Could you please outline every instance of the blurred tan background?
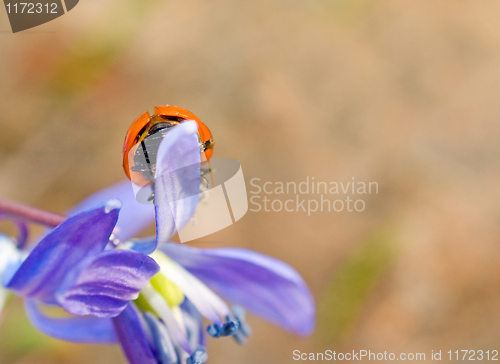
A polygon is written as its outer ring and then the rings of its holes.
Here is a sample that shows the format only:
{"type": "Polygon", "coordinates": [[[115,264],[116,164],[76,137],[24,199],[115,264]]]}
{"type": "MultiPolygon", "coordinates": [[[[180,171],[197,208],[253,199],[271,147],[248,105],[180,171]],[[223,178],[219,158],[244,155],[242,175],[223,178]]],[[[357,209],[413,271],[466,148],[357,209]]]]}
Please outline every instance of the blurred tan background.
{"type": "MultiPolygon", "coordinates": [[[[0,195],[62,213],[89,194],[125,177],[121,165],[122,142],[128,126],[141,112],[166,103],[188,108],[210,127],[216,141],[215,156],[240,160],[247,183],[253,178],[274,182],[304,181],[308,175],[319,181],[377,181],[380,193],[365,197],[366,210],[362,212],[250,212],[237,223],[192,245],[245,247],[280,258],[298,269],[310,286],[318,305],[318,327],[312,338],[298,338],[253,316],[248,319],[255,332],[248,345],[242,348],[229,339],[209,340],[210,363],[293,363],[292,351],[359,350],[410,352],[500,349],[500,197],[498,185],[500,181],[500,3],[493,1],[387,1],[311,0],[201,1],[82,0],[74,10],[50,23],[12,35],[5,12],[0,10],[0,195]]],[[[125,363],[118,348],[73,345],[43,337],[30,327],[17,300],[7,310],[0,328],[0,364],[53,363],[125,363]]],[[[0,230],[9,232],[13,227],[1,222],[0,230]]]]}

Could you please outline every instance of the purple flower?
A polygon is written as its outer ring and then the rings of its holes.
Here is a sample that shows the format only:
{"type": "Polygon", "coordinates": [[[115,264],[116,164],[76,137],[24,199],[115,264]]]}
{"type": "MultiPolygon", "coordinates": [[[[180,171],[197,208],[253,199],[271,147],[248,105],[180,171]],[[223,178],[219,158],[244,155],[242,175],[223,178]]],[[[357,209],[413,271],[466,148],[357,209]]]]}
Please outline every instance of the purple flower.
{"type": "Polygon", "coordinates": [[[117,249],[105,250],[117,221],[121,203],[117,200],[110,200],[103,206],[83,212],[66,220],[43,238],[35,247],[17,269],[10,274],[2,274],[3,286],[25,298],[34,299],[42,303],[59,305],[67,311],[76,315],[92,315],[105,318],[117,316],[127,306],[128,302],[137,298],[140,291],[158,271],[159,267],[153,259],[140,252],[117,249]]]}
{"type": "Polygon", "coordinates": [[[117,184],[90,197],[70,212],[71,217],[45,236],[24,260],[22,252],[0,238],[0,251],[10,251],[5,263],[0,260],[0,272],[5,287],[26,298],[26,310],[31,321],[40,331],[57,338],[74,342],[109,343],[119,342],[131,364],[184,363],[192,364],[206,362],[205,334],[215,337],[232,336],[240,343],[244,343],[251,330],[245,320],[245,312],[242,307],[298,335],[308,336],[314,328],[314,301],[305,283],[295,270],[283,262],[248,250],[234,248],[200,249],[169,242],[170,238],[191,219],[197,205],[200,182],[199,169],[184,167],[200,164],[196,130],[191,122],[184,122],[170,131],[160,146],[156,168],[155,207],[141,204],[136,201],[129,181],[117,184]],[[40,308],[40,303],[57,304],[76,316],[65,318],[48,317],[40,308]],[[152,221],[156,221],[156,237],[138,240],[132,238],[152,221]],[[203,325],[203,317],[211,322],[206,329],[203,325]],[[237,305],[231,308],[224,299],[237,305]],[[117,198],[124,205],[120,210],[117,198]]]}

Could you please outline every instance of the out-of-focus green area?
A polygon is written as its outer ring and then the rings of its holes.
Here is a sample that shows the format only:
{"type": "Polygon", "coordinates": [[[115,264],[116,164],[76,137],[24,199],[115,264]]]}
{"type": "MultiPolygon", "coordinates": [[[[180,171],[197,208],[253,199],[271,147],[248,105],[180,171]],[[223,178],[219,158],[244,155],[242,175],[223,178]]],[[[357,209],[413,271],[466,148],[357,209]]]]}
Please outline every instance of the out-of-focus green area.
{"type": "MultiPolygon", "coordinates": [[[[122,140],[129,125],[141,112],[166,103],[188,108],[209,126],[217,143],[214,156],[232,158],[241,162],[247,182],[256,177],[263,182],[303,182],[307,177],[326,182],[352,181],[378,182],[378,194],[363,195],[367,208],[362,212],[249,212],[241,221],[222,231],[193,243],[198,246],[241,246],[274,256],[295,266],[309,284],[318,304],[318,329],[312,337],[303,340],[250,315],[254,334],[246,347],[239,347],[230,339],[209,340],[209,354],[211,363],[292,363],[292,350],[323,352],[328,349],[403,352],[498,349],[500,334],[499,197],[500,127],[500,48],[499,3],[494,1],[315,1],[184,1],[82,0],[73,11],[47,24],[18,34],[10,34],[6,14],[0,10],[0,195],[62,213],[89,194],[125,177],[121,167],[122,140]]],[[[0,364],[51,363],[124,363],[119,348],[70,344],[44,337],[32,328],[23,313],[21,301],[14,299],[3,314],[0,330],[0,364]]],[[[0,221],[0,231],[13,233],[11,225],[0,221]]]]}
{"type": "Polygon", "coordinates": [[[318,336],[322,335],[326,345],[342,346],[350,337],[367,301],[372,293],[393,263],[396,256],[396,247],[391,235],[392,231],[388,227],[384,227],[375,232],[353,253],[342,264],[333,276],[328,288],[320,302],[318,336]]]}

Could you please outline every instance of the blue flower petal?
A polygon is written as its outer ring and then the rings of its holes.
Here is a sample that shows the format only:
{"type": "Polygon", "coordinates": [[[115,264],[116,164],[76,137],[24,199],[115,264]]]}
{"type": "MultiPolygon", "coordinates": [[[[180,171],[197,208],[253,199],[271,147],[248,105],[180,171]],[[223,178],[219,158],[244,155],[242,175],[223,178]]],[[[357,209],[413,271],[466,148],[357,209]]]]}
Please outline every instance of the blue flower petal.
{"type": "Polygon", "coordinates": [[[315,307],[314,300],[307,286],[299,274],[291,267],[285,263],[273,258],[245,249],[232,248],[210,249],[201,249],[174,243],[166,243],[159,248],[171,258],[183,266],[211,288],[225,298],[246,308],[251,312],[268,320],[290,331],[303,336],[311,334],[315,324],[315,307]]]}
{"type": "Polygon", "coordinates": [[[147,340],[139,314],[131,303],[121,312],[120,315],[112,319],[116,332],[116,334],[124,352],[130,364],[158,364],[150,344],[147,340]]]}
{"type": "Polygon", "coordinates": [[[156,168],[155,191],[156,229],[158,243],[166,242],[190,220],[193,215],[199,200],[200,176],[200,152],[197,131],[197,124],[193,121],[185,121],[168,132],[159,147],[156,168]]]}
{"type": "Polygon", "coordinates": [[[158,264],[150,257],[138,252],[122,250],[113,250],[104,252],[97,256],[86,259],[75,269],[71,272],[57,292],[56,297],[59,304],[69,312],[78,315],[92,315],[104,318],[115,317],[126,307],[129,301],[137,299],[139,292],[159,270],[158,264]]]}
{"type": "Polygon", "coordinates": [[[137,239],[133,239],[126,242],[122,245],[122,248],[127,249],[128,249],[148,255],[152,253],[153,253],[156,248],[157,243],[156,242],[156,238],[154,237],[148,237],[150,238],[137,239]]]}
{"type": "Polygon", "coordinates": [[[38,330],[47,335],[58,339],[71,342],[82,343],[114,344],[118,342],[111,319],[100,319],[93,317],[80,317],[54,318],[44,315],[39,309],[36,303],[32,300],[25,300],[25,307],[28,317],[31,322],[38,330]]]}
{"type": "Polygon", "coordinates": [[[135,236],[155,221],[155,213],[153,205],[146,205],[138,202],[135,197],[131,181],[125,180],[99,191],[90,196],[68,212],[69,217],[76,214],[98,206],[109,199],[116,198],[122,202],[122,207],[115,231],[115,234],[120,240],[125,241],[135,236]]]}
{"type": "Polygon", "coordinates": [[[65,221],[49,233],[34,249],[11,278],[3,282],[6,287],[25,297],[31,297],[47,303],[56,303],[54,295],[67,275],[81,260],[101,253],[107,244],[112,231],[118,218],[120,204],[118,200],[110,200],[106,205],[98,208],[81,213],[65,221]]]}

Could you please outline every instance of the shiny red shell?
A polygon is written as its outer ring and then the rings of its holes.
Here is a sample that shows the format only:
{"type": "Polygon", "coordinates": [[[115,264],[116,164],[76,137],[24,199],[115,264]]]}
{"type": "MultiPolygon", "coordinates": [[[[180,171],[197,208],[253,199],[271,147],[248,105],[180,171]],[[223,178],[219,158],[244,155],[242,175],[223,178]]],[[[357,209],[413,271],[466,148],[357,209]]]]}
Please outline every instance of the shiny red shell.
{"type": "MultiPolygon", "coordinates": [[[[133,159],[129,155],[131,150],[141,142],[148,134],[150,127],[160,118],[173,118],[178,119],[180,123],[184,120],[194,120],[198,125],[198,132],[201,142],[206,142],[212,139],[212,134],[208,128],[200,119],[190,112],[182,108],[175,106],[165,105],[167,106],[157,106],[154,110],[155,114],[152,116],[146,111],[139,116],[131,125],[128,130],[125,139],[123,151],[123,166],[127,177],[140,186],[146,186],[149,182],[138,172],[134,172],[129,168],[133,167],[133,159]]],[[[203,153],[207,161],[209,160],[214,150],[208,149],[203,153]]]]}

